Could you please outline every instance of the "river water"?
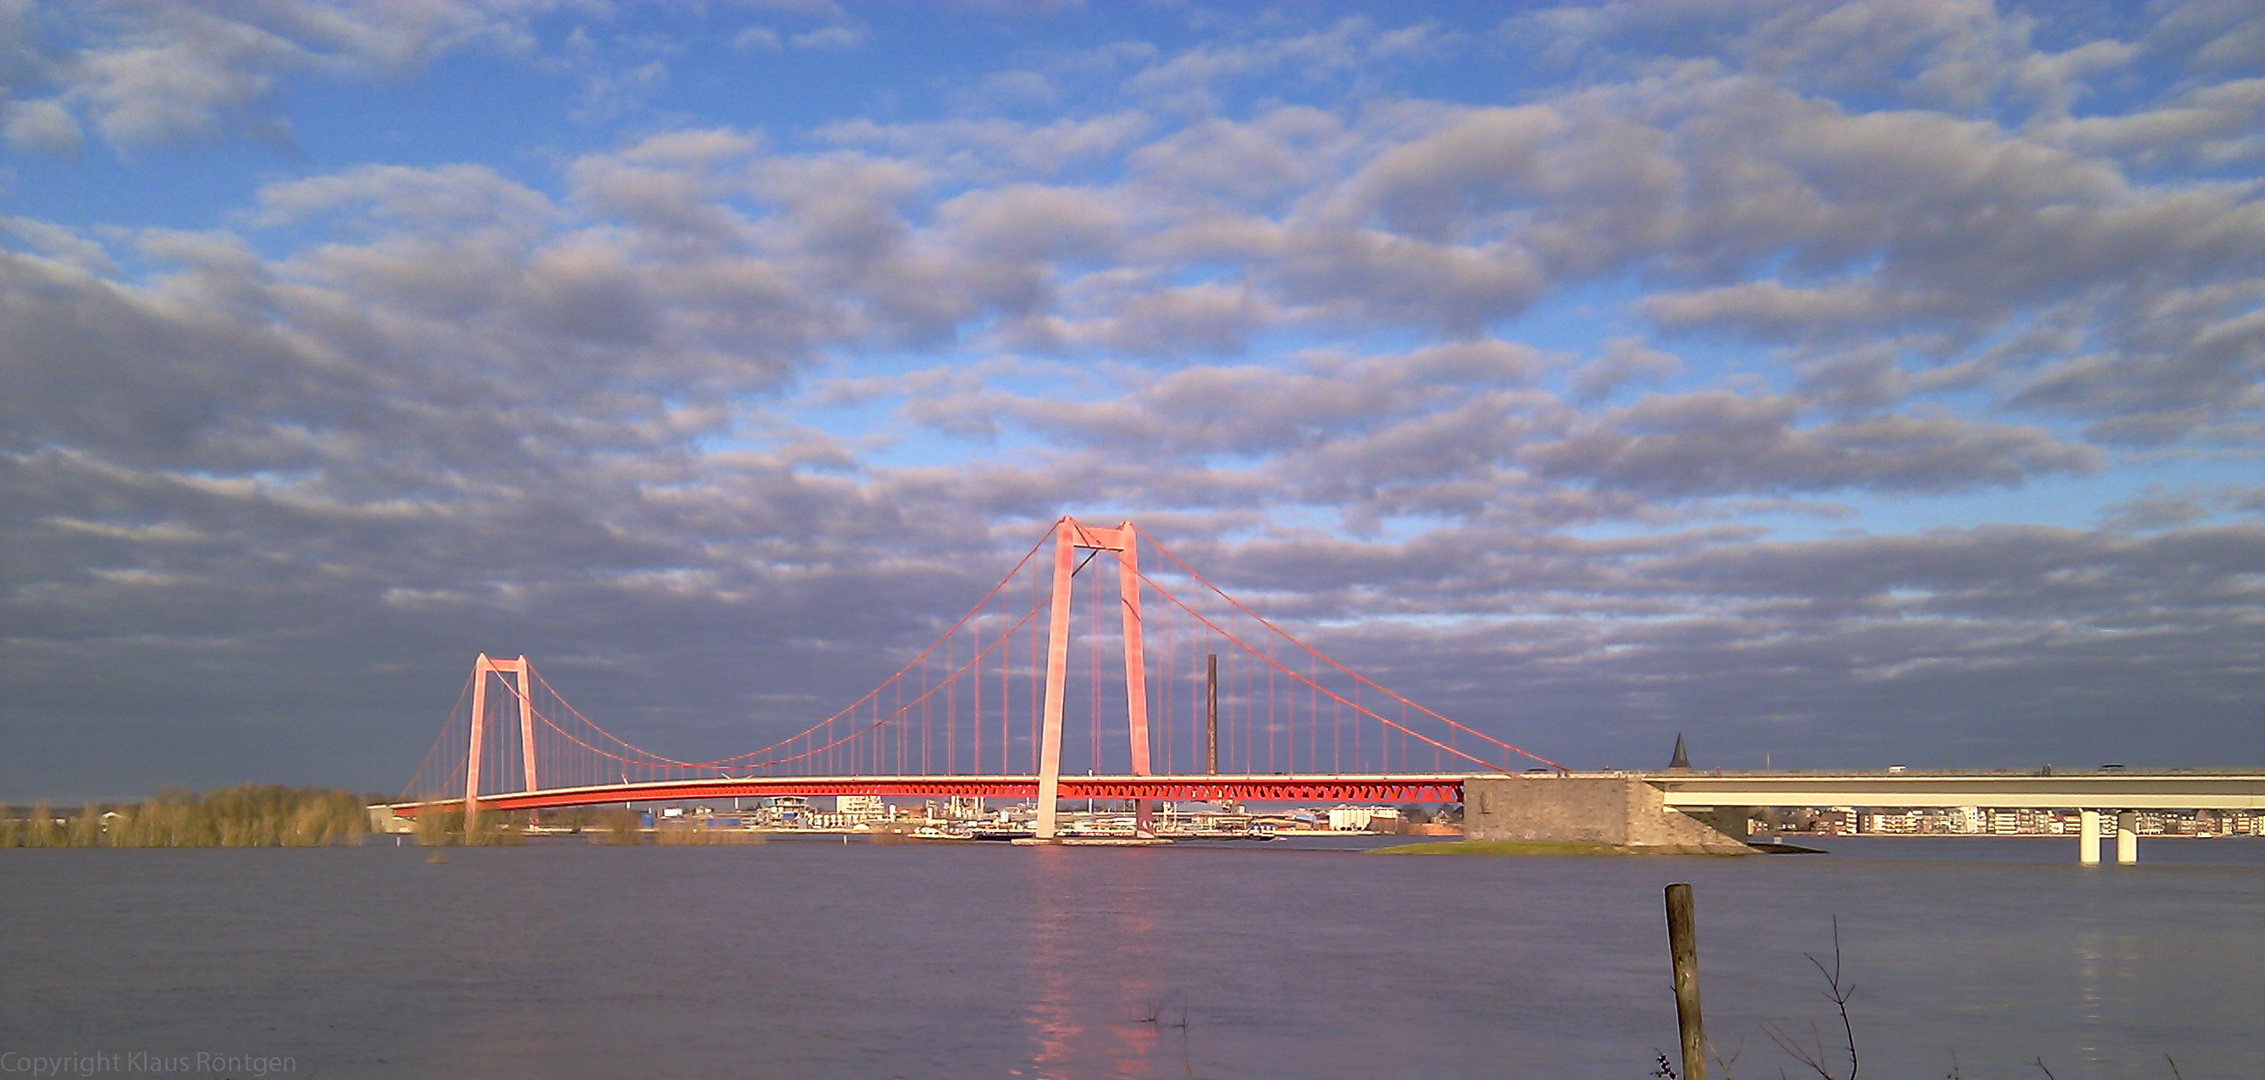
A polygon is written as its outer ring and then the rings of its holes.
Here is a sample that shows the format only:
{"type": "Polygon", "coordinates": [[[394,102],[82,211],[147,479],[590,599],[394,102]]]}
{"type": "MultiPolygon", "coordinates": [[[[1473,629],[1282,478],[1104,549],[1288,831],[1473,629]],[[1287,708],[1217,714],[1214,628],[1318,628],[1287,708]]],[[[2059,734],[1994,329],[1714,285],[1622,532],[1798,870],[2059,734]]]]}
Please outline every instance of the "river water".
{"type": "Polygon", "coordinates": [[[569,843],[454,851],[437,866],[415,847],[312,850],[0,851],[0,1071],[159,1075],[603,1077],[1644,1077],[1677,1043],[1660,893],[1673,880],[1695,884],[1705,1019],[1739,1077],[1805,1074],[1766,1034],[1770,1027],[1841,1056],[1838,1020],[1805,953],[1831,964],[1835,917],[1863,1077],[2042,1077],[2166,1077],[2245,1077],[2265,1077],[2265,840],[2142,840],[2142,866],[2078,867],[2068,839],[1849,839],[1824,856],[1712,858],[1382,857],[1343,847],[1268,845],[1131,850],[794,842],[737,847],[608,848],[569,843]]]}

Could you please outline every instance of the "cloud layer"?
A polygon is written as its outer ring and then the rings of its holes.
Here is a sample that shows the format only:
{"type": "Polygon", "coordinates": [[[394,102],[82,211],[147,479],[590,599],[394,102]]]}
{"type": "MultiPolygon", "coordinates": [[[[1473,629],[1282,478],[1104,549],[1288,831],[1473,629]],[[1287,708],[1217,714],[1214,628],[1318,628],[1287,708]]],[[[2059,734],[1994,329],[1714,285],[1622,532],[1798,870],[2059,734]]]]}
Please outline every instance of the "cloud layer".
{"type": "Polygon", "coordinates": [[[875,66],[915,32],[881,8],[702,15],[459,5],[0,11],[0,124],[19,159],[0,254],[0,797],[71,797],[258,778],[395,787],[438,725],[473,651],[530,654],[580,706],[655,749],[728,754],[800,726],[877,681],[975,597],[1060,512],[1131,519],[1378,679],[1499,735],[1578,765],[1647,765],[1683,729],[1704,763],[1825,765],[2259,762],[2265,527],[2254,471],[2265,436],[2265,51],[2265,20],[2240,4],[2180,4],[2106,23],[2059,10],[1858,3],[1834,7],[1608,4],[1464,24],[1299,13],[1157,25],[1090,11],[982,13],[1041,41],[882,89],[925,104],[757,117],[715,105],[717,85],[756,94],[781,64],[875,66]],[[358,142],[346,162],[268,156],[198,225],[88,217],[63,195],[77,177],[159,191],[190,160],[342,138],[293,88],[366,96],[485,64],[514,70],[534,112],[579,117],[580,135],[428,161],[358,142]]]}

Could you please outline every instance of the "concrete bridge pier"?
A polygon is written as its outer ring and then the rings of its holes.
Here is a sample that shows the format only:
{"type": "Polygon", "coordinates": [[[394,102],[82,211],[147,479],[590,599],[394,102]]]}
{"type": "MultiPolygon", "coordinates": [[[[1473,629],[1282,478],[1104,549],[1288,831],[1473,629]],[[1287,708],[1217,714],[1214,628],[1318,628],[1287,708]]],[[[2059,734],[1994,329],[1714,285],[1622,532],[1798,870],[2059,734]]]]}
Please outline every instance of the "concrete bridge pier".
{"type": "MultiPolygon", "coordinates": [[[[2094,809],[2079,810],[2079,863],[2085,865],[2097,865],[2100,861],[2100,850],[2103,838],[2102,812],[2094,809]]],[[[2127,810],[2115,812],[2115,839],[2117,863],[2125,865],[2137,864],[2136,812],[2127,810]]]]}
{"type": "Polygon", "coordinates": [[[1754,849],[1746,842],[1749,811],[1744,804],[1679,810],[1666,807],[1661,790],[1638,776],[1629,774],[1569,775],[1536,774],[1469,778],[1463,784],[1466,840],[1592,845],[1635,852],[1670,854],[1751,854],[1754,849]]]}

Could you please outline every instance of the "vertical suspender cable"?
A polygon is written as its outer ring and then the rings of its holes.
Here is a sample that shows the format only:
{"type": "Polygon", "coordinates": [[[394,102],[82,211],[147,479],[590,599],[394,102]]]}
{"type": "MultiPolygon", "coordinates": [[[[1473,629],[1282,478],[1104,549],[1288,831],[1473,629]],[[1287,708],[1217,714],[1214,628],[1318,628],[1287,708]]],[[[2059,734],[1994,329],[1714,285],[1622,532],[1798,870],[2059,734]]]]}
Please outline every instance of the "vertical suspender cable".
{"type": "Polygon", "coordinates": [[[1099,756],[1100,740],[1099,711],[1100,692],[1099,677],[1099,628],[1101,590],[1088,585],[1089,605],[1088,641],[1089,663],[1089,770],[1098,774],[1100,770],[1099,756]]]}
{"type": "Polygon", "coordinates": [[[1172,723],[1174,711],[1173,682],[1175,667],[1175,657],[1173,641],[1173,627],[1174,605],[1166,604],[1164,608],[1164,654],[1159,673],[1159,698],[1163,711],[1162,736],[1164,771],[1168,775],[1174,773],[1174,763],[1172,723]]]}
{"type": "Polygon", "coordinates": [[[982,666],[981,629],[982,621],[980,611],[971,624],[971,649],[973,662],[971,666],[972,692],[971,728],[973,740],[971,763],[973,773],[981,774],[983,713],[982,702],[983,673],[982,666]]]}
{"type": "Polygon", "coordinates": [[[1254,676],[1246,659],[1243,669],[1242,720],[1243,745],[1242,772],[1247,775],[1255,771],[1252,750],[1255,701],[1252,701],[1254,676]]]}
{"type": "MultiPolygon", "coordinates": [[[[1016,696],[1013,690],[1013,675],[1014,671],[1012,646],[1020,624],[1004,617],[1012,613],[1012,593],[1001,590],[1002,623],[1000,633],[1002,645],[1001,669],[998,691],[1001,704],[999,766],[999,774],[1003,776],[1010,774],[1013,706],[1016,696]]],[[[1027,615],[1024,621],[1035,621],[1033,617],[1027,615]]]]}
{"type": "Polygon", "coordinates": [[[946,636],[945,678],[943,685],[946,692],[946,704],[947,734],[945,752],[947,775],[956,773],[956,711],[958,687],[956,682],[955,651],[957,631],[946,636]]]}

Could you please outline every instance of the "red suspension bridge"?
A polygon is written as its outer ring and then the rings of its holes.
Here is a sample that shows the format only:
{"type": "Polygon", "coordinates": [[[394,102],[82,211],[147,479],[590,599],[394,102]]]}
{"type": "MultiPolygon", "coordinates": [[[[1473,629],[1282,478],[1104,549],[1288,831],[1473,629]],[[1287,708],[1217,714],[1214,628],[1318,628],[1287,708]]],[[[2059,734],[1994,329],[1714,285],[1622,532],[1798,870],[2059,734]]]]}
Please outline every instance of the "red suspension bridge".
{"type": "Polygon", "coordinates": [[[526,659],[477,658],[457,705],[395,810],[508,811],[661,800],[779,795],[978,796],[1036,800],[1038,837],[1052,838],[1059,798],[1137,800],[1145,826],[1149,800],[1438,802],[1458,800],[1465,778],[1558,764],[1447,718],[1332,660],[1234,599],[1131,522],[1096,528],[1064,516],[973,607],[907,664],[840,710],[764,747],[729,757],[694,762],[656,754],[613,734],[568,703],[526,659]]]}

